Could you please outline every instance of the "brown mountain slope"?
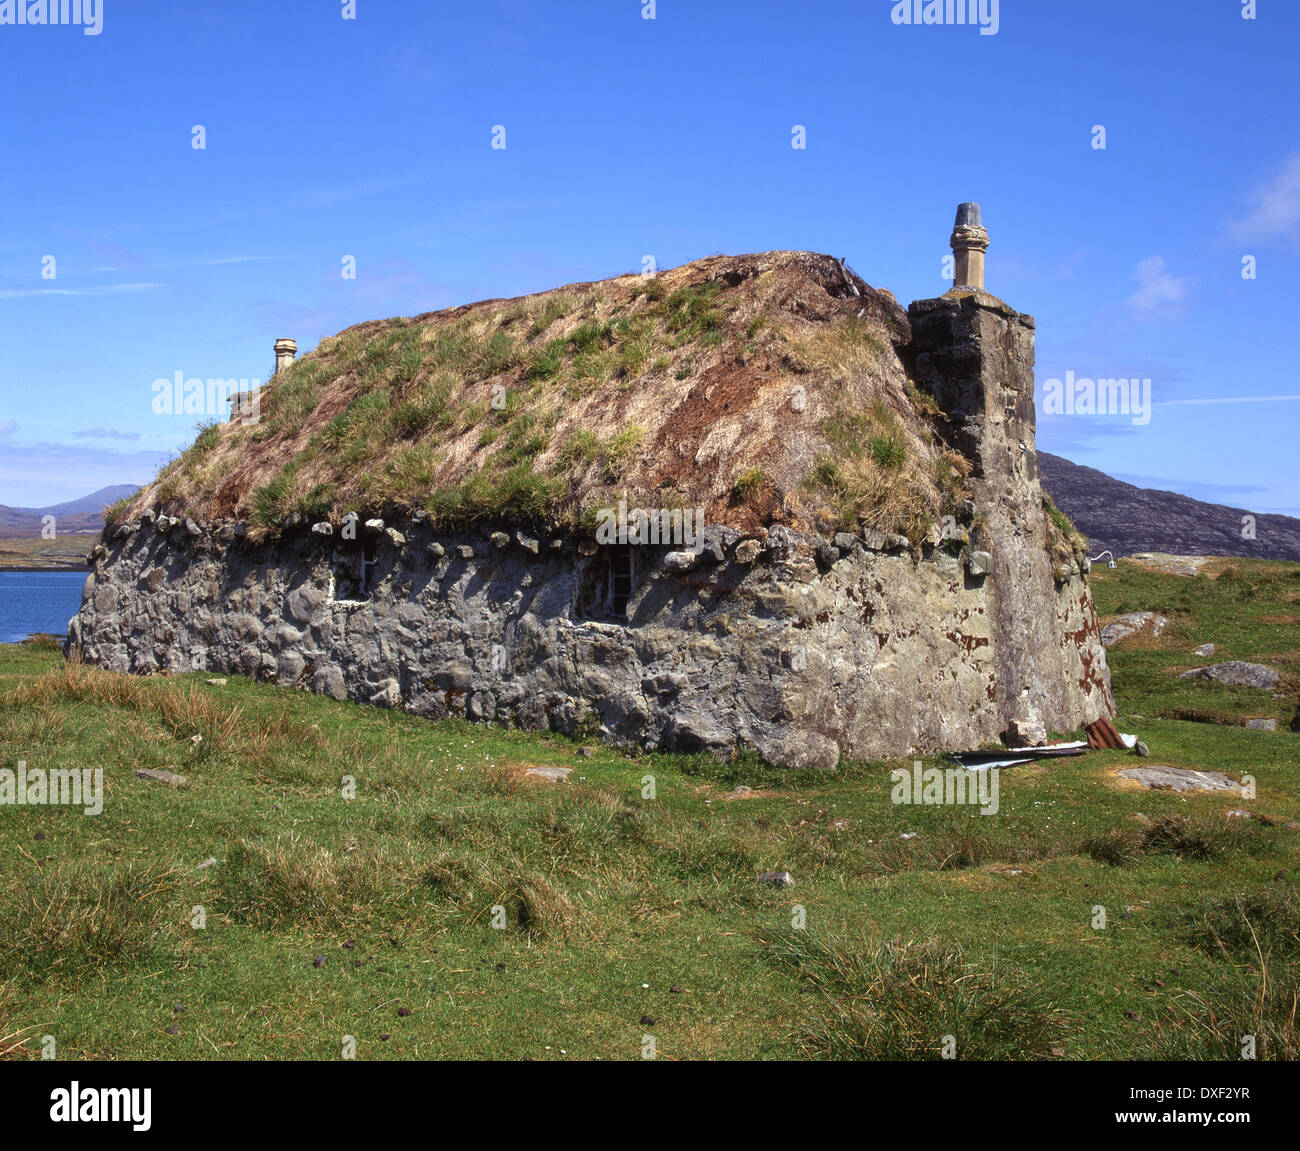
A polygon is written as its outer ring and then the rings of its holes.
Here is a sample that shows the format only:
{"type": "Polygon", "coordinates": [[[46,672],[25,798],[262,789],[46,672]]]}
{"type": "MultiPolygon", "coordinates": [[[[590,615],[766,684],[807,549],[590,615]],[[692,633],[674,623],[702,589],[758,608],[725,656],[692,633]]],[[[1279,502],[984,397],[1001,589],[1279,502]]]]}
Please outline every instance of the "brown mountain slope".
{"type": "Polygon", "coordinates": [[[1203,502],[1177,493],[1141,488],[1049,453],[1038,452],[1042,486],[1081,532],[1088,536],[1094,553],[1106,548],[1121,556],[1142,552],[1167,552],[1177,554],[1253,557],[1267,559],[1300,561],[1300,521],[1289,516],[1250,513],[1243,509],[1203,502]],[[1244,517],[1251,517],[1254,538],[1243,537],[1244,517]]]}

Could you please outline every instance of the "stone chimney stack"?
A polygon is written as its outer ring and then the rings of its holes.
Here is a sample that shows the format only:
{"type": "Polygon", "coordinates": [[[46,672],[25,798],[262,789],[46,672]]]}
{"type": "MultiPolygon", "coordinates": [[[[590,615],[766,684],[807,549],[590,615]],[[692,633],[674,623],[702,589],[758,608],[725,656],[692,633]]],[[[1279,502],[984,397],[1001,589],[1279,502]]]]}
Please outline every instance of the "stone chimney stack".
{"type": "Polygon", "coordinates": [[[984,291],[985,254],[989,245],[989,234],[982,225],[980,204],[966,201],[958,206],[950,244],[956,259],[953,287],[984,291]]]}
{"type": "Polygon", "coordinates": [[[274,347],[275,355],[275,369],[276,375],[291,366],[296,356],[297,350],[296,342],[290,338],[282,338],[276,340],[274,347]]]}
{"type": "Polygon", "coordinates": [[[1059,619],[1066,635],[1079,627],[1071,611],[1092,612],[1082,606],[1084,591],[1077,574],[1047,552],[1047,524],[1034,441],[1034,322],[984,289],[984,253],[990,243],[977,204],[961,204],[952,233],[952,249],[958,260],[951,290],[934,300],[915,300],[906,312],[911,324],[916,383],[936,398],[945,415],[940,428],[944,438],[973,464],[968,484],[982,520],[974,546],[992,556],[979,579],[985,581],[988,616],[995,635],[1017,638],[990,650],[998,696],[987,704],[995,711],[998,732],[1014,731],[1018,723],[1040,723],[1050,731],[1070,728],[1070,693],[1076,684],[1098,714],[1114,715],[1114,702],[1101,660],[1090,646],[1044,639],[1043,620],[1059,619]]]}

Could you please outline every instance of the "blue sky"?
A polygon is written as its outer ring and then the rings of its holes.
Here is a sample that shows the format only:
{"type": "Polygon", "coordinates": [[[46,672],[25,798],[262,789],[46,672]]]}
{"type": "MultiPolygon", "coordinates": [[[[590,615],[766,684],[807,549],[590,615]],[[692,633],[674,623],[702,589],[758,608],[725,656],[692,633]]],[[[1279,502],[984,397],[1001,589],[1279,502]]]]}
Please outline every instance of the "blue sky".
{"type": "Polygon", "coordinates": [[[663,268],[712,254],[787,248],[831,252],[904,302],[943,293],[942,262],[957,202],[980,200],[989,232],[988,289],[1038,320],[1038,376],[1150,378],[1154,409],[1144,426],[1122,416],[1039,415],[1039,446],[1129,480],[1257,510],[1300,514],[1295,289],[1300,251],[1300,2],[1259,0],[1256,20],[1242,20],[1243,0],[1000,0],[995,36],[970,26],[895,25],[893,0],[657,0],[654,20],[643,19],[644,0],[480,0],[464,5],[355,0],[355,20],[342,19],[343,2],[180,4],[167,0],[102,0],[102,28],[0,26],[0,503],[40,507],[116,482],[141,482],[193,437],[194,417],[153,414],[153,380],[173,376],[266,379],[276,337],[293,336],[302,350],[349,324],[638,270],[648,254],[663,268]],[[1256,257],[1257,279],[1242,279],[1243,256],[1256,257]],[[806,149],[791,148],[793,126],[806,128],[806,149]],[[505,126],[505,149],[491,148],[494,126],[505,126]],[[1093,148],[1095,124],[1106,127],[1106,149],[1093,148]],[[355,257],[356,279],[341,276],[343,257],[355,257]]]}

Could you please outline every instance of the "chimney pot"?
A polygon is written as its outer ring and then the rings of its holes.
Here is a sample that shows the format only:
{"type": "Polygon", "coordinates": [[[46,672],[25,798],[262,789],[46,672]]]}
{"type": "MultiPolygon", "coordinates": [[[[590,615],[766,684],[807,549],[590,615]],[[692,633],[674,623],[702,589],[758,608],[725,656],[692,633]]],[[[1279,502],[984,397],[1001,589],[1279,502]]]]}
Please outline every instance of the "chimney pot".
{"type": "Polygon", "coordinates": [[[275,370],[277,374],[281,371],[291,366],[296,356],[297,350],[296,342],[290,338],[280,338],[275,341],[274,349],[275,353],[275,370]]]}
{"type": "Polygon", "coordinates": [[[955,258],[954,289],[984,290],[985,253],[989,245],[989,234],[983,226],[980,205],[975,202],[963,202],[958,207],[950,243],[955,258]]]}

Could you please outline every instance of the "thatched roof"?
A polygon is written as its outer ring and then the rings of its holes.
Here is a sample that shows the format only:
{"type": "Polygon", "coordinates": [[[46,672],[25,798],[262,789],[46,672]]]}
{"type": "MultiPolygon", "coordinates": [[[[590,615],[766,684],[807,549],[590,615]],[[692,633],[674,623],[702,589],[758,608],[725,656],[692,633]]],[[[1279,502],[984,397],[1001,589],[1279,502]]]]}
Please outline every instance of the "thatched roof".
{"type": "Polygon", "coordinates": [[[960,490],[963,461],[946,459],[931,433],[932,401],[916,396],[904,365],[910,332],[906,313],[889,293],[873,289],[835,258],[798,251],[700,260],[650,277],[628,275],[508,300],[491,300],[418,316],[359,324],[321,342],[263,389],[259,423],[214,425],[114,517],[120,521],[151,507],[205,521],[246,518],[257,532],[274,532],[295,514],[318,518],[422,507],[444,523],[490,520],[580,522],[621,496],[641,507],[704,506],[707,520],[744,529],[778,522],[812,530],[866,523],[881,530],[907,530],[932,517],[960,490]]]}

